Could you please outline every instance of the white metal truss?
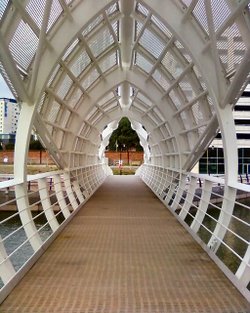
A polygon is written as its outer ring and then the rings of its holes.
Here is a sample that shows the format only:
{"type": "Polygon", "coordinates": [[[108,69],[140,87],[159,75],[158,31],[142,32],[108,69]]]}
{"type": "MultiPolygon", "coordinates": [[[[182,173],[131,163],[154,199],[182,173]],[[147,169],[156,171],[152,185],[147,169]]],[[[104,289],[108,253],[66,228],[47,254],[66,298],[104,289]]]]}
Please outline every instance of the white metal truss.
{"type": "MultiPolygon", "coordinates": [[[[248,78],[248,22],[248,1],[241,1],[237,5],[232,1],[221,1],[220,7],[225,12],[222,16],[212,1],[187,1],[115,1],[105,4],[101,1],[95,1],[95,9],[90,1],[53,2],[49,4],[45,0],[39,8],[37,1],[7,1],[1,16],[1,69],[14,94],[20,102],[28,103],[42,122],[50,139],[44,141],[56,143],[53,149],[57,150],[55,159],[61,167],[70,167],[79,153],[83,156],[87,144],[76,147],[80,137],[94,148],[88,149],[95,158],[86,157],[84,163],[98,160],[100,142],[96,145],[97,132],[101,133],[105,126],[125,115],[133,122],[140,122],[148,132],[148,141],[151,151],[150,163],[185,171],[191,169],[209,144],[219,127],[227,136],[223,136],[225,150],[229,144],[231,149],[234,132],[230,124],[231,136],[227,143],[228,133],[227,121],[232,118],[229,110],[226,124],[224,118],[227,106],[231,107],[239,97],[239,90],[243,88],[248,78]],[[103,99],[109,90],[113,90],[113,100],[108,99],[106,104],[103,99]],[[214,130],[210,136],[206,135],[212,124],[214,130]],[[119,84],[114,85],[112,81],[117,75],[119,84]],[[134,83],[140,80],[140,85],[134,83]],[[98,93],[98,100],[94,95],[98,93]],[[157,97],[151,95],[158,93],[157,97]]],[[[231,152],[229,164],[233,164],[237,158],[236,153],[231,152]]],[[[234,171],[230,170],[226,172],[230,177],[234,171]]],[[[40,138],[45,137],[39,128],[40,138]]],[[[232,168],[228,163],[227,169],[232,168]]]]}
{"type": "MultiPolygon", "coordinates": [[[[224,225],[219,223],[209,245],[213,246],[212,239],[223,240],[225,231],[221,228],[228,226],[232,212],[236,191],[230,192],[237,180],[237,144],[232,109],[249,81],[250,59],[250,20],[249,16],[250,0],[110,0],[83,0],[2,0],[0,4],[0,71],[22,108],[17,134],[15,173],[17,197],[24,199],[18,203],[20,214],[27,236],[32,238],[31,245],[36,252],[42,244],[35,233],[26,193],[27,177],[26,169],[28,144],[33,126],[44,145],[60,169],[68,171],[81,168],[81,181],[88,180],[85,168],[96,175],[95,181],[101,182],[106,168],[102,168],[104,152],[111,134],[123,116],[127,116],[138,134],[145,153],[145,164],[141,174],[152,188],[161,193],[172,184],[164,195],[169,198],[177,187],[176,180],[180,181],[179,189],[183,182],[220,129],[222,136],[226,169],[225,178],[227,202],[223,207],[227,213],[221,215],[224,225]],[[171,173],[169,181],[164,178],[165,173],[171,173]],[[152,182],[146,180],[152,174],[152,182]],[[162,178],[157,182],[157,175],[162,178]]],[[[78,207],[71,193],[75,189],[81,200],[81,186],[75,182],[69,183],[70,177],[67,172],[64,176],[67,190],[73,208],[78,207]]],[[[59,183],[61,178],[56,175],[56,187],[63,208],[63,195],[59,183]]],[[[98,185],[86,182],[84,193],[91,193],[98,185]]],[[[242,265],[238,274],[240,279],[248,270],[242,265]]],[[[43,206],[49,208],[49,204],[43,199],[43,206]]],[[[45,182],[40,179],[39,184],[43,187],[45,182]]],[[[41,191],[41,197],[45,198],[45,193],[41,191]]],[[[249,262],[249,251],[245,259],[249,262]]],[[[54,222],[53,229],[58,227],[54,222]]],[[[197,222],[193,228],[197,230],[197,222]]],[[[186,215],[185,209],[181,216],[186,215]]],[[[211,184],[207,182],[208,189],[211,184]]]]}

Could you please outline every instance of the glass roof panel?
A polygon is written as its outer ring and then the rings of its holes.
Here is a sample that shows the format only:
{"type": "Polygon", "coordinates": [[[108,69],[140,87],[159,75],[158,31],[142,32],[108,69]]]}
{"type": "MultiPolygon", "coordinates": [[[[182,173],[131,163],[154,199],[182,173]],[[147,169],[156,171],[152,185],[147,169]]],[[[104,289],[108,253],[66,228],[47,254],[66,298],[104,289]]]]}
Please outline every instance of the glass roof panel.
{"type": "Polygon", "coordinates": [[[165,24],[154,15],[152,15],[151,19],[152,21],[163,33],[169,37],[173,36],[172,35],[172,34],[168,28],[167,28],[165,24]]]}
{"type": "Polygon", "coordinates": [[[48,121],[52,123],[54,123],[55,122],[60,110],[61,106],[58,102],[54,101],[52,101],[54,102],[50,104],[50,109],[47,116],[47,121],[48,121]]]}
{"type": "Polygon", "coordinates": [[[155,114],[160,120],[162,123],[164,121],[164,117],[160,110],[156,107],[155,107],[153,111],[154,111],[155,114]]]}
{"type": "Polygon", "coordinates": [[[138,3],[136,8],[138,12],[139,12],[146,16],[148,15],[149,11],[147,8],[140,3],[138,3]]]}
{"type": "Polygon", "coordinates": [[[152,105],[152,101],[151,103],[150,99],[140,92],[137,94],[137,97],[140,101],[144,102],[147,106],[151,107],[152,105]]]}
{"type": "Polygon", "coordinates": [[[135,58],[135,64],[145,71],[147,73],[149,73],[153,67],[153,64],[146,59],[143,55],[137,52],[135,58]]]}
{"type": "Polygon", "coordinates": [[[25,69],[27,70],[36,52],[38,45],[38,39],[37,37],[28,24],[21,20],[20,24],[18,26],[9,46],[11,54],[16,62],[25,69]]]}
{"type": "Polygon", "coordinates": [[[67,75],[66,75],[62,83],[61,83],[57,92],[58,96],[61,97],[62,100],[68,92],[73,83],[69,76],[67,75]]]}
{"type": "Polygon", "coordinates": [[[57,64],[55,69],[52,73],[51,76],[48,81],[47,86],[50,86],[52,83],[60,68],[61,67],[60,64],[57,64]]]}
{"type": "Polygon", "coordinates": [[[92,116],[97,112],[97,108],[95,107],[93,107],[86,117],[86,120],[89,121],[92,116]]]}
{"type": "Polygon", "coordinates": [[[75,77],[78,77],[86,68],[90,63],[91,61],[86,51],[84,50],[76,59],[70,68],[71,72],[73,73],[75,77]]]}
{"type": "Polygon", "coordinates": [[[111,15],[119,10],[119,7],[117,2],[113,4],[106,10],[105,10],[107,15],[111,15]]]}
{"type": "Polygon", "coordinates": [[[206,14],[204,1],[208,1],[206,0],[199,0],[196,5],[193,11],[194,16],[196,17],[200,24],[207,33],[208,33],[208,26],[206,14]]]}
{"type": "Polygon", "coordinates": [[[1,0],[0,3],[0,21],[2,17],[8,4],[9,0],[1,0]]]}
{"type": "Polygon", "coordinates": [[[114,43],[114,41],[113,37],[110,33],[108,29],[109,28],[104,28],[88,41],[89,46],[94,56],[97,57],[104,51],[112,44],[114,43]]]}
{"type": "Polygon", "coordinates": [[[220,57],[221,61],[224,66],[225,70],[228,72],[234,69],[241,61],[244,56],[246,49],[245,43],[242,41],[240,33],[238,28],[236,24],[234,22],[234,24],[227,28],[218,39],[217,42],[217,47],[220,57]]]}
{"type": "Polygon", "coordinates": [[[82,91],[78,88],[75,88],[75,89],[70,98],[68,101],[69,106],[74,108],[82,96],[83,95],[82,91]]]}
{"type": "Polygon", "coordinates": [[[88,75],[83,79],[82,86],[85,90],[89,88],[100,75],[96,69],[95,67],[94,69],[92,69],[88,75]]]}
{"type": "Polygon", "coordinates": [[[161,63],[169,72],[175,78],[177,78],[183,70],[183,68],[179,61],[178,63],[177,61],[173,55],[169,52],[167,52],[163,59],[161,63]]]}
{"type": "MultiPolygon", "coordinates": [[[[70,6],[71,0],[26,0],[22,1],[0,0],[0,19],[9,2],[11,9],[5,21],[1,20],[3,38],[23,77],[27,77],[24,82],[13,79],[13,83],[19,93],[20,100],[25,99],[30,90],[35,87],[34,95],[40,95],[35,100],[41,110],[40,114],[48,118],[46,122],[51,124],[53,132],[56,136],[71,118],[74,125],[76,114],[71,114],[72,108],[80,112],[80,106],[86,104],[89,108],[88,113],[96,105],[95,112],[89,117],[94,124],[104,115],[108,118],[117,118],[119,114],[123,114],[119,101],[121,87],[114,87],[121,83],[121,79],[127,79],[130,87],[123,94],[131,99],[131,116],[145,119],[145,124],[158,134],[159,124],[163,126],[169,112],[177,111],[176,120],[180,125],[173,128],[176,133],[183,128],[182,119],[193,133],[190,147],[195,145],[198,131],[202,129],[211,116],[206,96],[201,87],[207,83],[207,93],[212,92],[214,85],[208,80],[216,76],[210,46],[211,42],[200,26],[208,33],[207,0],[174,0],[168,10],[175,6],[173,10],[180,19],[171,24],[172,19],[165,19],[171,11],[159,12],[158,8],[165,8],[161,3],[158,7],[154,1],[135,0],[125,6],[125,14],[118,14],[120,0],[99,1],[97,10],[95,1],[74,0],[70,6]],[[44,40],[41,50],[37,51],[39,30],[42,25],[46,3],[52,4],[48,29],[55,26],[52,32],[44,40]],[[124,35],[128,40],[130,46],[123,48],[124,42],[120,42],[118,47],[120,29],[133,22],[134,32],[129,34],[125,30],[124,35]],[[117,67],[117,62],[124,61],[123,51],[131,55],[131,67],[126,67],[129,74],[123,76],[125,67],[117,67]],[[182,26],[182,18],[190,5],[195,9],[185,16],[188,33],[181,26],[174,29],[174,25],[182,26]],[[190,36],[204,54],[195,54],[189,40],[190,36]],[[153,82],[153,90],[139,90],[147,81],[153,82]],[[36,71],[37,67],[32,64],[36,54],[41,67],[36,71]],[[170,30],[174,30],[174,43],[167,46],[172,35],[170,30]],[[107,96],[93,104],[92,99],[100,99],[103,92],[107,96]],[[190,62],[195,63],[199,68],[187,67],[190,62]],[[62,15],[64,6],[69,4],[69,10],[62,15]],[[14,23],[7,29],[12,17],[16,17],[14,23]],[[97,85],[101,79],[106,82],[105,86],[97,85]],[[109,110],[117,110],[114,114],[105,114],[109,110]],[[70,18],[75,28],[68,27],[70,18]],[[191,103],[197,93],[201,97],[191,103]],[[133,115],[134,110],[140,110],[141,114],[133,115]],[[163,100],[168,108],[160,107],[163,100]],[[51,46],[55,48],[55,53],[50,53],[51,46]],[[210,62],[213,71],[208,71],[210,62]],[[130,8],[131,12],[127,15],[126,10],[130,8]],[[116,99],[115,88],[119,91],[116,99]],[[147,97],[152,97],[154,102],[150,101],[147,97]],[[180,76],[184,68],[186,73],[180,76]],[[152,3],[152,10],[147,3],[152,3]],[[78,8],[83,8],[79,14],[78,8]],[[119,76],[119,83],[115,79],[119,76]],[[152,125],[151,119],[156,125],[152,125]]],[[[243,15],[241,8],[237,12],[237,6],[229,5],[230,0],[210,0],[215,29],[219,29],[222,25],[226,25],[221,32],[214,34],[217,40],[217,48],[220,59],[225,68],[224,74],[226,79],[221,81],[223,98],[227,91],[223,84],[230,86],[230,80],[226,81],[227,77],[234,79],[234,73],[246,52],[248,41],[241,37],[241,32],[247,30],[246,19],[243,15]],[[235,8],[235,13],[229,10],[235,8]]],[[[12,78],[12,63],[2,59],[1,70],[4,65],[8,74],[12,78]]],[[[86,111],[81,113],[81,118],[86,119],[86,111]]],[[[92,127],[87,126],[92,136],[92,127]]],[[[156,157],[161,158],[161,150],[156,157]]],[[[75,132],[79,134],[81,126],[75,132]]]]}
{"type": "MultiPolygon", "coordinates": [[[[53,131],[53,127],[52,126],[47,124],[46,126],[46,130],[47,128],[48,133],[52,134],[53,131]]],[[[46,121],[45,122],[46,124],[46,121]]],[[[48,138],[49,140],[49,137],[48,138]]]]}
{"type": "Polygon", "coordinates": [[[183,4],[184,3],[188,8],[189,6],[192,2],[192,0],[182,0],[183,4]]]}
{"type": "Polygon", "coordinates": [[[142,113],[146,113],[144,112],[148,109],[142,102],[134,101],[132,106],[142,113]]]}
{"type": "Polygon", "coordinates": [[[64,110],[64,112],[60,120],[60,126],[64,128],[68,122],[70,118],[71,114],[71,112],[67,110],[64,110]]]}
{"type": "Polygon", "coordinates": [[[181,109],[180,108],[182,105],[180,101],[179,97],[176,92],[175,90],[171,90],[171,93],[170,91],[169,96],[173,103],[177,109],[181,109]]]}
{"type": "Polygon", "coordinates": [[[225,0],[219,0],[221,1],[216,0],[212,0],[211,3],[212,7],[213,19],[215,30],[216,31],[223,23],[228,17],[230,14],[230,10],[225,0]]]}
{"type": "Polygon", "coordinates": [[[100,66],[102,72],[104,73],[110,69],[114,66],[117,65],[117,51],[115,51],[115,52],[108,56],[104,58],[99,62],[99,66],[100,66]]]}
{"type": "Polygon", "coordinates": [[[117,39],[119,40],[119,21],[113,21],[115,22],[111,23],[111,25],[113,29],[117,39]]]}
{"type": "Polygon", "coordinates": [[[143,23],[142,23],[139,21],[135,21],[135,40],[136,40],[141,31],[142,27],[143,27],[143,23]]]}
{"type": "Polygon", "coordinates": [[[168,89],[170,85],[168,81],[163,73],[157,69],[156,72],[155,70],[152,76],[157,83],[165,90],[167,90],[168,89]]]}
{"type": "Polygon", "coordinates": [[[74,49],[79,42],[79,40],[77,39],[75,39],[72,44],[68,47],[65,53],[62,58],[62,60],[65,60],[70,54],[74,49]]]}
{"type": "Polygon", "coordinates": [[[46,6],[46,0],[30,0],[26,7],[26,10],[28,13],[32,18],[38,27],[41,29],[43,19],[45,4],[46,6]]]}
{"type": "Polygon", "coordinates": [[[202,112],[201,108],[200,110],[200,105],[198,101],[197,103],[195,103],[192,107],[192,111],[197,125],[199,125],[202,121],[203,123],[204,118],[202,112]]]}
{"type": "Polygon", "coordinates": [[[115,102],[109,102],[106,104],[102,106],[104,107],[102,107],[104,111],[108,112],[111,111],[117,107],[118,107],[117,101],[113,101],[115,102]]]}
{"type": "Polygon", "coordinates": [[[165,45],[154,33],[147,29],[145,29],[139,41],[140,44],[150,53],[156,58],[158,58],[161,54],[165,46],[165,45]]]}
{"type": "Polygon", "coordinates": [[[147,116],[153,121],[155,125],[159,124],[161,121],[158,116],[155,115],[153,111],[149,111],[151,112],[148,112],[147,116]]]}
{"type": "Polygon", "coordinates": [[[190,85],[190,80],[188,76],[189,75],[184,75],[186,76],[180,81],[179,85],[184,93],[188,101],[189,101],[195,97],[196,95],[194,89],[193,90],[191,83],[190,85]]]}
{"type": "Polygon", "coordinates": [[[39,112],[40,112],[44,103],[45,98],[47,94],[45,92],[43,93],[38,105],[37,110],[39,112]]]}
{"type": "Polygon", "coordinates": [[[95,18],[92,22],[89,23],[87,27],[83,30],[82,35],[85,36],[89,34],[93,29],[103,21],[103,15],[99,15],[99,16],[95,18]]]}
{"type": "Polygon", "coordinates": [[[102,112],[98,111],[90,118],[89,122],[90,120],[91,124],[95,125],[98,121],[99,120],[102,118],[102,112]]]}
{"type": "Polygon", "coordinates": [[[110,92],[108,93],[104,96],[98,101],[99,106],[101,106],[105,104],[107,102],[114,98],[114,96],[113,92],[110,92]]]}
{"type": "Polygon", "coordinates": [[[182,55],[188,62],[188,63],[192,62],[192,58],[191,57],[187,52],[186,50],[181,43],[177,40],[174,42],[174,46],[175,45],[178,50],[179,48],[179,50],[182,55]]]}
{"type": "Polygon", "coordinates": [[[59,2],[59,0],[53,0],[52,6],[51,9],[50,16],[48,24],[48,30],[52,27],[57,20],[60,15],[61,14],[63,10],[59,2]]]}

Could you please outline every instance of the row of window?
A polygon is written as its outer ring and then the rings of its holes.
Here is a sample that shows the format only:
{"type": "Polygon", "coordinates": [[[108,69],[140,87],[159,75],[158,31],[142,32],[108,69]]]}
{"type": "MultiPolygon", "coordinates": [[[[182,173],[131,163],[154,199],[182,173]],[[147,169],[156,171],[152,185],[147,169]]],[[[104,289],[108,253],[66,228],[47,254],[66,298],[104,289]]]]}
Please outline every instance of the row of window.
{"type": "MultiPolygon", "coordinates": [[[[201,158],[199,162],[199,173],[204,174],[224,174],[225,171],[224,162],[223,148],[218,148],[210,147],[204,154],[201,158]]],[[[241,175],[246,174],[250,174],[250,148],[239,148],[238,151],[238,174],[241,175]]]]}
{"type": "MultiPolygon", "coordinates": [[[[236,135],[237,139],[244,139],[242,140],[246,139],[249,140],[250,138],[250,133],[237,133],[236,135]]],[[[218,133],[215,138],[217,139],[221,139],[222,138],[221,133],[218,133]]]]}

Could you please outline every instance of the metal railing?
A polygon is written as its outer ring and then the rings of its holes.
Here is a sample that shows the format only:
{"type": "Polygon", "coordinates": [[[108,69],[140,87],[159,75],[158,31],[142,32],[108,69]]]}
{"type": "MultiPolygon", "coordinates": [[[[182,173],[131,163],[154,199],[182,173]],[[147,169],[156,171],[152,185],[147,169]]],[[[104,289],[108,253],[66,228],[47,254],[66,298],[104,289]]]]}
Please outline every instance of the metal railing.
{"type": "Polygon", "coordinates": [[[100,164],[81,168],[75,168],[68,171],[58,171],[28,176],[26,182],[20,184],[14,179],[2,182],[0,182],[0,209],[1,213],[0,230],[0,301],[1,303],[18,282],[47,248],[54,239],[68,223],[79,209],[104,181],[105,177],[111,173],[107,166],[100,164]]]}
{"type": "Polygon", "coordinates": [[[203,248],[239,290],[249,301],[250,297],[250,249],[249,245],[250,235],[250,198],[250,186],[236,182],[231,185],[226,185],[224,179],[206,175],[202,175],[191,173],[182,173],[169,169],[165,169],[161,167],[143,164],[138,170],[136,174],[147,184],[158,197],[170,210],[195,239],[203,248]]]}

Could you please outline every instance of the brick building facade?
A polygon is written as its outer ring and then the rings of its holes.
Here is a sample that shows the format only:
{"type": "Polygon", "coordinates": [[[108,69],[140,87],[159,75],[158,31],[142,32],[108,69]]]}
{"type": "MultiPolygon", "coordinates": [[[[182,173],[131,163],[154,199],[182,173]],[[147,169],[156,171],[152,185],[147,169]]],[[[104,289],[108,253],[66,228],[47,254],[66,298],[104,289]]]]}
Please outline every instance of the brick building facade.
{"type": "Polygon", "coordinates": [[[113,165],[118,165],[120,159],[121,161],[122,159],[122,164],[125,165],[141,165],[143,162],[143,152],[131,151],[118,152],[112,151],[106,151],[105,153],[105,157],[108,158],[108,164],[112,166],[113,165]]]}

